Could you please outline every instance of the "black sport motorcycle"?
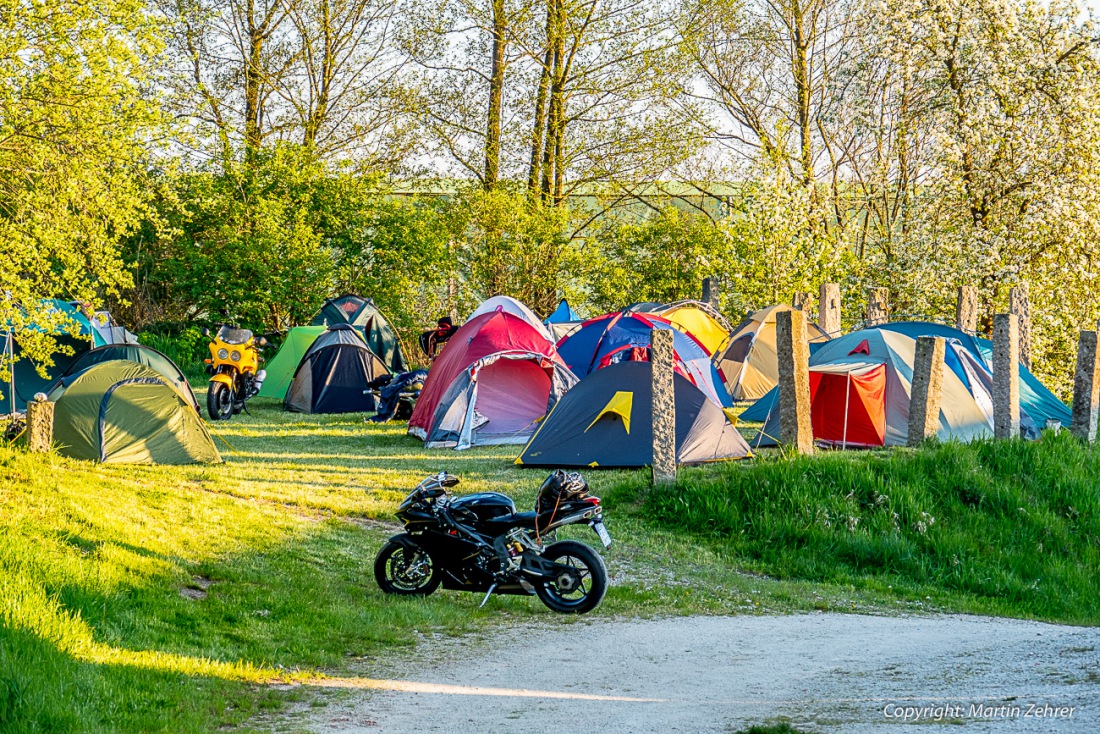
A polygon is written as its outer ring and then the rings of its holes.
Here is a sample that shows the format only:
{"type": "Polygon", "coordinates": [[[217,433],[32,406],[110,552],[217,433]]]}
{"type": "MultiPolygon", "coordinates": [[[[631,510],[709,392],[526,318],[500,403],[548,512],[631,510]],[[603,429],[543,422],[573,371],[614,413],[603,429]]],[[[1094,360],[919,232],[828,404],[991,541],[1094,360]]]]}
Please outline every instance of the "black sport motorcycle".
{"type": "Polygon", "coordinates": [[[555,471],[541,486],[534,512],[517,513],[514,502],[504,494],[487,492],[454,498],[447,490],[460,480],[444,471],[426,478],[403,500],[396,514],[404,522],[406,531],[389,539],[378,554],[374,564],[375,579],[384,593],[427,596],[438,588],[485,593],[482,607],[492,594],[536,595],[552,611],[583,614],[598,606],[608,587],[607,569],[600,555],[583,542],[567,540],[546,544],[560,527],[580,523],[589,523],[608,549],[612,542],[603,522],[600,500],[588,493],[588,486],[580,474],[555,471]]]}

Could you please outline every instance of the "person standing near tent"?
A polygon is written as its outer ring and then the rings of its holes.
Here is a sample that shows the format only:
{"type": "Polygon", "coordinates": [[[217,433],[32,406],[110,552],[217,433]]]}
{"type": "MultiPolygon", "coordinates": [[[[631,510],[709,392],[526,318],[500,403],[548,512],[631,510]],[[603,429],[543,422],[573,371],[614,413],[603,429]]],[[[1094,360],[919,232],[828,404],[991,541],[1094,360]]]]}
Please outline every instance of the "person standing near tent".
{"type": "Polygon", "coordinates": [[[450,316],[438,318],[436,329],[423,332],[419,338],[420,345],[430,361],[434,361],[439,355],[442,346],[457,332],[458,328],[454,326],[450,316]]]}

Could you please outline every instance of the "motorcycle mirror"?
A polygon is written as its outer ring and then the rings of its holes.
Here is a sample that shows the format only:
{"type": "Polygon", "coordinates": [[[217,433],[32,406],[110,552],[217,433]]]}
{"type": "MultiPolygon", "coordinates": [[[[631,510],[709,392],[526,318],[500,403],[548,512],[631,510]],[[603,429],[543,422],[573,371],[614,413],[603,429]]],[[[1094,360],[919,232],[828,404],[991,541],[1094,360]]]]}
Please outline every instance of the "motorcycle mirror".
{"type": "Polygon", "coordinates": [[[268,342],[265,337],[261,336],[256,340],[256,344],[261,348],[267,346],[268,342]]]}
{"type": "Polygon", "coordinates": [[[201,335],[206,338],[209,338],[211,333],[209,328],[204,326],[200,331],[201,335]]]}

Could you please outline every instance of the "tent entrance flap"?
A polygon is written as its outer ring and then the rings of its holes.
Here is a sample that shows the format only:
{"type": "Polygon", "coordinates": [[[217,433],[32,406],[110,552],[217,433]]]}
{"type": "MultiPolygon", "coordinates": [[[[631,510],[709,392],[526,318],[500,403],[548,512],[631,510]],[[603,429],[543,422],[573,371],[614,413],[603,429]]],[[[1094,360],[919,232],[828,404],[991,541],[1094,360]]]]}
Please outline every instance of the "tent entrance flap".
{"type": "Polygon", "coordinates": [[[527,431],[546,414],[551,390],[551,379],[546,370],[533,360],[503,358],[479,368],[476,375],[477,385],[475,411],[486,419],[483,425],[473,428],[481,434],[504,435],[521,434],[527,431]]]}
{"type": "Polygon", "coordinates": [[[811,420],[815,439],[845,446],[885,446],[886,428],[886,365],[880,365],[855,371],[820,372],[810,371],[811,401],[811,420]]]}

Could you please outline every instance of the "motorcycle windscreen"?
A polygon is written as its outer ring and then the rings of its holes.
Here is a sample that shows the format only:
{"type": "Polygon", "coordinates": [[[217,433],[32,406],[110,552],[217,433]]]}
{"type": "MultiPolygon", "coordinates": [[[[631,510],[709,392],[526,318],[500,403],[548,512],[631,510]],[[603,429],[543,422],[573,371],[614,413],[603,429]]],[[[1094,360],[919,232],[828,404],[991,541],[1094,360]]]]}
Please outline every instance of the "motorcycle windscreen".
{"type": "Polygon", "coordinates": [[[546,414],[551,390],[551,379],[546,369],[529,359],[518,360],[501,358],[481,368],[477,374],[477,388],[475,406],[475,419],[480,424],[474,429],[477,436],[474,442],[512,437],[525,439],[533,433],[537,421],[546,414]]]}
{"type": "Polygon", "coordinates": [[[811,422],[815,439],[846,446],[884,446],[886,432],[886,364],[848,371],[824,372],[810,370],[811,402],[811,422]]]}

